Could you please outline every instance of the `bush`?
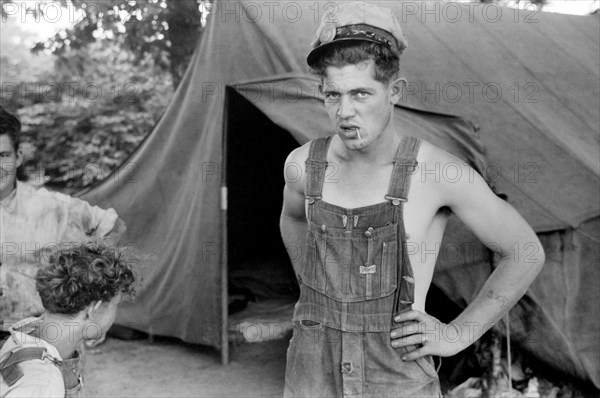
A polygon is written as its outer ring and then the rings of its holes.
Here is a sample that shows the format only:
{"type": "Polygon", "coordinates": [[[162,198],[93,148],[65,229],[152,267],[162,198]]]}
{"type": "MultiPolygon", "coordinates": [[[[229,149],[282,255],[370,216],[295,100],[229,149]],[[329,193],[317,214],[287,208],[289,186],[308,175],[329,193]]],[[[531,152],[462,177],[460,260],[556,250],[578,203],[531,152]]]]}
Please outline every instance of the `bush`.
{"type": "Polygon", "coordinates": [[[83,189],[105,178],[128,157],[157,123],[173,94],[172,83],[169,73],[155,66],[152,58],[148,57],[136,63],[133,55],[111,43],[93,43],[89,48],[75,51],[56,62],[53,73],[37,80],[9,86],[10,92],[3,90],[2,96],[16,106],[23,126],[22,140],[29,169],[27,173],[36,185],[46,183],[53,188],[69,193],[83,189]]]}

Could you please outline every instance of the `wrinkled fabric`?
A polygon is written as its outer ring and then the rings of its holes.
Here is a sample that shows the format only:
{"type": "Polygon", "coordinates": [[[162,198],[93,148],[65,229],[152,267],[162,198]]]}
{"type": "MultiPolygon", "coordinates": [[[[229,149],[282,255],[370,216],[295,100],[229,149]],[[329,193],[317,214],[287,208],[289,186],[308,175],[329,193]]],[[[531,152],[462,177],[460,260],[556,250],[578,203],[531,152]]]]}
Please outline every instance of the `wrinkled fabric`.
{"type": "Polygon", "coordinates": [[[0,319],[4,324],[1,329],[5,330],[12,323],[21,319],[41,314],[43,308],[35,287],[35,275],[44,258],[53,250],[76,243],[99,239],[110,232],[118,219],[116,212],[112,209],[104,210],[79,199],[43,188],[37,189],[27,184],[17,182],[16,192],[0,203],[0,285],[0,319]]]}
{"type": "Polygon", "coordinates": [[[369,397],[378,398],[389,397],[393,398],[408,397],[440,397],[439,380],[431,356],[423,357],[415,361],[402,361],[400,356],[408,352],[407,347],[395,349],[390,346],[389,332],[351,333],[330,328],[317,323],[311,326],[304,325],[301,321],[296,323],[287,353],[286,381],[284,397],[369,397]]]}
{"type": "Polygon", "coordinates": [[[11,351],[22,348],[33,347],[45,348],[50,358],[43,360],[33,360],[21,362],[19,366],[24,375],[14,384],[9,387],[0,376],[0,398],[23,397],[63,397],[72,398],[85,396],[83,385],[77,371],[78,353],[73,360],[63,360],[57,349],[47,341],[31,335],[34,331],[36,324],[40,322],[40,318],[27,318],[17,323],[10,328],[11,336],[0,350],[0,362],[11,351]],[[68,364],[69,368],[65,371],[74,375],[76,381],[73,387],[65,389],[65,379],[60,368],[52,361],[68,364]]]}

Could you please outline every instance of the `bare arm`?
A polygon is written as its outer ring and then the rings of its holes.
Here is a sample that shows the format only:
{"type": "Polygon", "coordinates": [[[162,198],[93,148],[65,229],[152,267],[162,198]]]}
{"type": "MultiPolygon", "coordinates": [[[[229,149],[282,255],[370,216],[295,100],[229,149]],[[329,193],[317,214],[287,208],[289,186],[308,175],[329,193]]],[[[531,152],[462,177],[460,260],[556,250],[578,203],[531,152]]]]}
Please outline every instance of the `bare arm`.
{"type": "Polygon", "coordinates": [[[449,187],[449,205],[454,212],[475,234],[484,244],[499,255],[500,259],[496,269],[492,273],[475,299],[452,323],[460,329],[462,348],[465,348],[477,339],[503,316],[525,293],[541,269],[545,260],[544,252],[540,242],[534,231],[514,208],[493,194],[478,173],[474,173],[474,183],[463,183],[463,190],[459,187],[449,187]]]}
{"type": "MultiPolygon", "coordinates": [[[[541,269],[545,260],[543,249],[534,231],[513,207],[496,196],[487,185],[481,176],[468,166],[464,168],[461,179],[452,182],[442,181],[439,185],[440,206],[448,206],[474,233],[484,244],[500,256],[498,265],[472,303],[449,325],[441,325],[446,331],[431,336],[426,333],[415,333],[413,328],[412,334],[403,326],[399,332],[404,337],[404,341],[414,344],[423,343],[427,338],[423,347],[407,355],[407,359],[411,360],[421,356],[430,354],[444,356],[452,355],[464,349],[474,342],[503,316],[525,293],[541,269]]],[[[435,319],[418,311],[412,311],[400,316],[399,321],[415,321],[425,323],[424,328],[429,331],[440,330],[440,325],[434,325],[435,319]]],[[[443,152],[441,156],[442,162],[457,162],[456,158],[443,152]]]]}
{"type": "Polygon", "coordinates": [[[283,240],[291,260],[295,273],[299,275],[301,263],[305,249],[307,224],[306,220],[304,188],[305,181],[304,170],[304,162],[306,158],[306,147],[301,147],[292,152],[287,158],[284,173],[285,183],[284,192],[283,207],[280,220],[280,228],[283,240]]]}

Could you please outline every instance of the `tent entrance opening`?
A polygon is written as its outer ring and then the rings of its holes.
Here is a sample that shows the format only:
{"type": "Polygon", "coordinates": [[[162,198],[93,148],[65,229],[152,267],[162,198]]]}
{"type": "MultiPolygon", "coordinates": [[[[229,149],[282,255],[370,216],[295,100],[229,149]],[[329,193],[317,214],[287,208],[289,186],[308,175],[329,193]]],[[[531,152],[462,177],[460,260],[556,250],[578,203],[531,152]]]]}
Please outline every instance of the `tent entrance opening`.
{"type": "Polygon", "coordinates": [[[275,317],[283,315],[291,317],[283,322],[291,320],[292,307],[299,294],[298,286],[292,266],[280,234],[279,225],[283,196],[283,171],[285,160],[290,152],[300,144],[285,130],[276,125],[250,102],[233,90],[228,90],[227,139],[226,137],[228,202],[227,221],[228,268],[230,332],[246,313],[258,322],[269,317],[268,311],[275,317]],[[282,311],[284,302],[286,310],[282,311]]]}

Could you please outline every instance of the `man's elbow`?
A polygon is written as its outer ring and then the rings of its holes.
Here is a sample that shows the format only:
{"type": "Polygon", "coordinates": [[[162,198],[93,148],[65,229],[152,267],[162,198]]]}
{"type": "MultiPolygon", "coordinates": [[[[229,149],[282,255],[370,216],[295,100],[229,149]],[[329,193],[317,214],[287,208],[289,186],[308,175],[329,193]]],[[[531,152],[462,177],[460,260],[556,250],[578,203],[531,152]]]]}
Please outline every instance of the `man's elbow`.
{"type": "Polygon", "coordinates": [[[546,260],[545,253],[543,246],[538,241],[539,248],[538,252],[536,254],[535,258],[535,262],[539,268],[538,272],[539,272],[545,263],[546,260]]]}
{"type": "Polygon", "coordinates": [[[543,266],[546,260],[545,251],[540,241],[539,246],[539,252],[538,257],[539,263],[543,266]]]}
{"type": "Polygon", "coordinates": [[[525,267],[527,267],[527,273],[531,276],[525,279],[531,279],[531,283],[535,279],[542,269],[546,259],[544,249],[540,241],[536,239],[536,242],[532,242],[525,245],[524,255],[522,257],[519,262],[525,267]]]}
{"type": "Polygon", "coordinates": [[[536,265],[540,269],[542,268],[546,260],[545,256],[545,252],[542,244],[536,234],[534,238],[532,242],[525,245],[525,260],[536,265]]]}
{"type": "Polygon", "coordinates": [[[519,243],[514,243],[510,250],[505,250],[501,252],[497,252],[500,256],[500,262],[505,263],[513,263],[516,267],[521,268],[527,274],[523,276],[525,280],[533,280],[541,270],[546,260],[544,249],[536,235],[535,238],[526,243],[521,242],[519,243]]]}

